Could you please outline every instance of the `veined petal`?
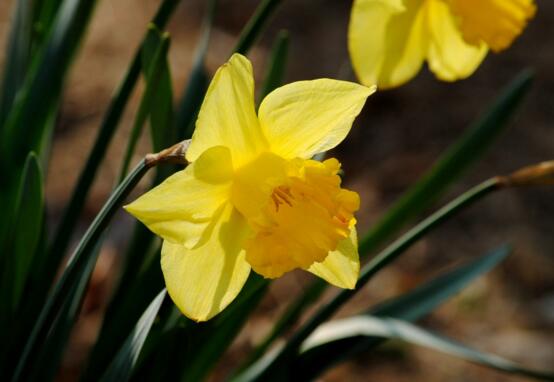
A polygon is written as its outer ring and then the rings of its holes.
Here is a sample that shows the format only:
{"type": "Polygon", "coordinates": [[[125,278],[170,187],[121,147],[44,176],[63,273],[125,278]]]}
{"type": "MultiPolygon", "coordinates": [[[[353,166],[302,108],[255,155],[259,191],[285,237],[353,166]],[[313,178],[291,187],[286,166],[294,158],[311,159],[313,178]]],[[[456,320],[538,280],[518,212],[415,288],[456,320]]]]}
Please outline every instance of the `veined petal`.
{"type": "Polygon", "coordinates": [[[336,250],[329,253],[323,262],[315,263],[308,268],[308,271],[334,285],[341,288],[350,289],[354,289],[359,276],[360,264],[358,250],[357,235],[355,227],[353,227],[349,237],[339,242],[336,250]]]}
{"type": "Polygon", "coordinates": [[[208,89],[199,113],[191,143],[186,155],[187,161],[195,161],[198,156],[208,148],[220,145],[228,147],[231,151],[234,164],[239,166],[247,162],[266,145],[256,116],[254,102],[254,82],[251,63],[247,58],[239,54],[234,54],[228,62],[218,69],[208,89]]]}
{"type": "Polygon", "coordinates": [[[471,45],[465,41],[448,4],[441,0],[428,0],[427,7],[427,22],[429,30],[429,43],[427,57],[430,69],[439,79],[446,81],[453,81],[466,78],[474,73],[486,56],[488,49],[486,45],[482,42],[475,45],[471,45]]]}
{"type": "Polygon", "coordinates": [[[352,8],[348,34],[348,47],[353,67],[361,83],[368,85],[377,84],[379,88],[389,88],[399,86],[414,77],[420,70],[425,59],[426,47],[425,31],[421,9],[425,0],[355,0],[352,8]]]}
{"type": "Polygon", "coordinates": [[[286,159],[291,159],[296,157],[309,158],[318,153],[331,149],[340,143],[348,133],[356,116],[360,113],[367,97],[375,91],[375,87],[370,88],[349,82],[327,79],[294,82],[279,88],[269,94],[260,105],[259,112],[260,125],[272,152],[286,159]]]}
{"type": "Polygon", "coordinates": [[[178,172],[171,176],[162,183],[124,208],[143,223],[153,232],[167,241],[191,248],[198,244],[203,233],[210,223],[214,214],[230,197],[233,168],[229,149],[222,146],[217,146],[209,149],[184,170],[178,172]]]}
{"type": "Polygon", "coordinates": [[[248,277],[251,268],[245,260],[245,255],[242,249],[243,243],[248,231],[248,226],[242,217],[230,204],[226,204],[218,212],[213,224],[209,229],[209,235],[206,241],[200,246],[192,250],[180,245],[165,241],[162,248],[161,266],[169,295],[184,315],[196,321],[206,321],[219,313],[234,300],[242,288],[248,277]]]}

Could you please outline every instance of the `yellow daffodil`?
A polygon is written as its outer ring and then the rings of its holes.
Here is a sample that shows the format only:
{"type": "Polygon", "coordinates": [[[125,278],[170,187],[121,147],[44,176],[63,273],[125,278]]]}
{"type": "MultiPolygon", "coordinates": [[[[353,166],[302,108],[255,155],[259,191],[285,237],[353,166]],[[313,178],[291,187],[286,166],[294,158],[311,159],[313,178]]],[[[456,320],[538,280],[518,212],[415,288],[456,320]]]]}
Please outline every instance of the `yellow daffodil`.
{"type": "Polygon", "coordinates": [[[174,302],[186,316],[198,321],[207,320],[223,310],[239,293],[252,269],[266,278],[275,278],[296,268],[302,268],[341,288],[354,288],[359,270],[354,212],[359,209],[359,195],[341,187],[340,164],[335,158],[320,162],[310,159],[316,154],[333,148],[344,139],[368,97],[375,89],[348,82],[326,79],[296,82],[277,89],[264,98],[256,115],[254,100],[254,83],[251,64],[244,56],[235,54],[214,76],[198,116],[196,129],[185,157],[191,164],[125,208],[163,239],[161,265],[168,291],[174,302]]]}
{"type": "Polygon", "coordinates": [[[490,49],[496,52],[506,49],[523,30],[536,11],[534,0],[355,0],[352,9],[348,37],[349,52],[354,69],[361,83],[368,84],[376,84],[382,88],[396,87],[408,81],[418,73],[424,61],[428,63],[430,69],[440,80],[453,81],[468,77],[476,70],[490,49]]]}

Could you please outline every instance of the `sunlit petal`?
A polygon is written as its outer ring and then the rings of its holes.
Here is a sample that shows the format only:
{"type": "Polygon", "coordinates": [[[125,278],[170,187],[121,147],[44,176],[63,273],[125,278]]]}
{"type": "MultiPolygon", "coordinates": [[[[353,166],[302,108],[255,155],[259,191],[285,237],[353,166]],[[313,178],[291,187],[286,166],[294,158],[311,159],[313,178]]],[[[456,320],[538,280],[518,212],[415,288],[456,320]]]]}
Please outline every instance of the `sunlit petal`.
{"type": "Polygon", "coordinates": [[[248,228],[243,218],[231,205],[227,204],[220,209],[214,222],[209,228],[209,237],[200,247],[191,250],[181,245],[164,242],[162,250],[161,266],[168,292],[174,302],[187,317],[197,321],[205,321],[219,313],[233,301],[240,291],[247,279],[251,268],[245,260],[244,250],[242,250],[243,241],[248,233],[248,228]]]}
{"type": "Polygon", "coordinates": [[[369,88],[350,82],[327,79],[301,81],[292,83],[279,88],[268,95],[261,104],[259,111],[260,124],[272,152],[285,158],[309,158],[316,154],[333,148],[343,140],[350,130],[355,117],[359,114],[368,96],[375,91],[375,87],[369,88]]]}
{"type": "Polygon", "coordinates": [[[210,85],[200,110],[191,144],[187,152],[186,156],[189,161],[194,161],[202,152],[211,147],[219,145],[228,147],[231,151],[234,163],[238,166],[250,160],[253,155],[266,146],[259,127],[254,105],[254,82],[251,63],[248,59],[241,55],[235,53],[228,62],[218,69],[210,85]]]}
{"type": "Polygon", "coordinates": [[[358,250],[357,237],[356,229],[352,228],[350,236],[339,243],[336,250],[329,253],[323,262],[315,263],[308,268],[308,271],[327,281],[331,284],[341,288],[350,289],[354,289],[359,275],[360,266],[358,250]]]}
{"type": "Polygon", "coordinates": [[[348,34],[348,46],[353,67],[360,81],[368,86],[375,84],[380,88],[387,88],[399,86],[414,77],[421,68],[425,58],[426,49],[425,28],[422,9],[423,0],[355,0],[352,8],[348,34]]]}
{"type": "Polygon", "coordinates": [[[208,150],[184,170],[177,172],[162,183],[130,204],[125,206],[126,210],[140,220],[152,231],[167,241],[186,246],[190,248],[198,244],[202,234],[209,224],[215,212],[230,198],[231,182],[233,171],[229,148],[217,146],[208,150]]]}

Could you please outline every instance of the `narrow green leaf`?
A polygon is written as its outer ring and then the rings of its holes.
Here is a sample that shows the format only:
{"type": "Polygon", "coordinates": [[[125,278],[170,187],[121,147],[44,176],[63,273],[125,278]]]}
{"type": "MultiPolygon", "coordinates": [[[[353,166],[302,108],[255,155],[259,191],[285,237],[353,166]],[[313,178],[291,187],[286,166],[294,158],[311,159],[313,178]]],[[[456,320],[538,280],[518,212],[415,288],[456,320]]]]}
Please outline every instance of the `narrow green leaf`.
{"type": "Polygon", "coordinates": [[[499,96],[483,115],[476,120],[465,134],[451,147],[445,152],[428,172],[405,194],[388,210],[386,214],[360,241],[360,253],[365,254],[376,249],[401,229],[407,222],[426,209],[443,194],[454,181],[460,178],[471,165],[477,162],[500,134],[508,125],[514,115],[521,105],[531,86],[534,74],[529,70],[525,70],[501,91],[499,96]]]}
{"type": "Polygon", "coordinates": [[[238,53],[245,54],[249,51],[266,26],[269,20],[282,0],[262,0],[260,4],[257,8],[254,14],[250,19],[240,34],[239,39],[233,51],[238,53]]]}
{"type": "Polygon", "coordinates": [[[18,92],[22,87],[29,64],[32,36],[33,7],[34,1],[18,0],[15,5],[14,10],[5,57],[4,70],[2,81],[2,87],[0,91],[0,132],[2,128],[11,106],[18,92]]]}
{"type": "MultiPolygon", "coordinates": [[[[157,46],[148,66],[147,73],[146,88],[140,103],[125,153],[119,179],[119,183],[123,180],[127,174],[140,135],[154,104],[154,100],[158,95],[163,76],[167,67],[167,63],[166,59],[170,41],[168,35],[157,36],[159,32],[151,27],[150,30],[150,38],[159,38],[157,46]]],[[[152,133],[153,142],[154,146],[161,146],[168,140],[164,136],[164,131],[158,130],[152,133]]],[[[149,48],[143,54],[149,58],[149,48]]],[[[150,48],[148,43],[144,46],[150,48]]]]}
{"type": "Polygon", "coordinates": [[[13,380],[17,381],[26,380],[31,367],[42,350],[46,337],[63,306],[71,297],[71,292],[80,280],[87,279],[90,275],[85,271],[89,262],[95,263],[98,252],[93,251],[115,213],[129,193],[149,169],[143,160],[139,165],[129,175],[122,184],[117,187],[92,223],[79,243],[75,252],[57,284],[43,307],[34,327],[26,342],[24,351],[20,358],[13,380]]]}
{"type": "Polygon", "coordinates": [[[194,128],[194,125],[197,115],[205,94],[209,85],[209,77],[205,67],[205,59],[209,45],[210,37],[217,6],[219,0],[209,0],[203,21],[201,38],[195,54],[192,69],[189,75],[189,80],[185,88],[181,97],[176,118],[176,125],[178,140],[191,139],[194,128]]]}
{"type": "Polygon", "coordinates": [[[2,262],[0,269],[0,301],[4,301],[0,306],[0,326],[3,340],[0,346],[0,377],[3,377],[3,372],[9,368],[6,364],[11,356],[13,349],[11,345],[14,341],[14,325],[22,321],[19,313],[23,299],[23,293],[26,287],[30,272],[36,257],[43,234],[44,199],[42,179],[42,173],[35,153],[30,153],[24,166],[22,180],[17,193],[17,199],[14,209],[14,221],[10,228],[11,232],[8,239],[5,256],[1,256],[2,262]]]}
{"type": "MultiPolygon", "coordinates": [[[[473,123],[469,130],[442,155],[428,172],[399,199],[359,242],[359,252],[362,257],[370,254],[399,232],[406,223],[426,209],[446,191],[450,185],[457,181],[470,166],[477,161],[492,144],[497,136],[508,126],[510,120],[520,106],[530,88],[533,76],[530,71],[524,71],[505,88],[485,113],[473,123]]],[[[279,321],[279,326],[264,339],[257,354],[261,354],[281,334],[295,323],[304,311],[323,294],[328,287],[324,281],[317,279],[309,286],[305,292],[292,302],[290,306],[279,321]]]]}
{"type": "Polygon", "coordinates": [[[174,144],[178,140],[174,131],[173,118],[173,95],[171,75],[168,60],[167,53],[161,57],[158,56],[158,49],[166,43],[167,36],[163,33],[152,23],[143,48],[141,56],[143,73],[146,81],[152,87],[156,87],[150,91],[155,92],[155,96],[150,98],[149,105],[150,128],[153,152],[158,152],[174,144]]]}
{"type": "MultiPolygon", "coordinates": [[[[84,204],[98,170],[106,155],[107,149],[115,133],[131,94],[141,73],[141,50],[145,40],[138,48],[121,84],[115,94],[104,117],[92,149],[82,170],[70,200],[64,212],[57,230],[48,251],[48,262],[44,263],[43,280],[39,283],[44,294],[36,299],[42,302],[46,290],[48,290],[66,253],[79,217],[83,209],[84,204]]],[[[163,30],[180,0],[164,0],[160,5],[151,23],[163,30]]]]}
{"type": "Polygon", "coordinates": [[[540,380],[554,381],[554,372],[544,372],[532,370],[498,356],[473,349],[460,343],[431,332],[405,321],[392,318],[383,318],[372,316],[358,316],[334,321],[323,325],[307,339],[303,346],[302,352],[309,352],[321,346],[332,346],[333,342],[347,339],[364,337],[394,339],[427,348],[478,364],[487,367],[495,369],[506,373],[520,375],[540,380]]]}
{"type": "Polygon", "coordinates": [[[53,105],[58,103],[66,74],[84,35],[95,4],[95,0],[85,0],[73,1],[65,0],[61,4],[53,25],[45,44],[36,55],[24,84],[8,115],[1,145],[2,161],[17,166],[22,164],[28,151],[37,149],[43,136],[46,123],[53,105]]]}
{"type": "Polygon", "coordinates": [[[288,32],[283,30],[277,36],[273,45],[262,88],[260,102],[271,92],[282,85],[285,73],[288,58],[289,44],[289,36],[288,32]]]}
{"type": "Polygon", "coordinates": [[[166,295],[166,291],[164,288],[150,304],[139,320],[131,333],[100,381],[105,382],[118,382],[127,381],[130,377],[149,332],[166,295]]]}
{"type": "MultiPolygon", "coordinates": [[[[380,317],[390,317],[410,321],[415,321],[425,316],[466,287],[477,278],[497,266],[510,252],[509,247],[504,246],[486,255],[456,267],[452,270],[443,274],[404,294],[384,302],[370,309],[367,314],[380,317]]],[[[301,368],[303,378],[312,379],[337,363],[369,350],[380,344],[383,340],[366,337],[353,337],[348,339],[334,341],[330,346],[322,346],[303,353],[295,361],[295,370],[301,368]]]]}
{"type": "Polygon", "coordinates": [[[35,153],[31,153],[27,158],[24,168],[22,181],[16,206],[16,217],[13,229],[13,238],[14,242],[11,257],[14,262],[14,267],[9,272],[13,278],[10,287],[12,293],[11,298],[6,301],[11,301],[11,313],[15,312],[21,298],[26,280],[40,239],[43,226],[44,206],[44,193],[42,179],[42,172],[35,153]]]}

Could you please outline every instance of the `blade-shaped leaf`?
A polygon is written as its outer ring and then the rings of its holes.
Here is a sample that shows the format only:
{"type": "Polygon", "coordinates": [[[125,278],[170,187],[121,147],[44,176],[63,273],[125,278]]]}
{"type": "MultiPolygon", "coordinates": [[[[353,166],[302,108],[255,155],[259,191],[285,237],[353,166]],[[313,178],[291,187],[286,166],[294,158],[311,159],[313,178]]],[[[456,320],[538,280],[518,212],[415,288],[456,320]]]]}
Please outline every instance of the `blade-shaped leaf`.
{"type": "MultiPolygon", "coordinates": [[[[65,255],[86,199],[101,163],[105,157],[109,145],[116,131],[128,101],[141,72],[141,49],[144,43],[139,46],[123,79],[112,100],[104,117],[92,149],[76,184],[49,249],[48,256],[49,261],[45,265],[42,290],[48,290],[65,255]]],[[[163,0],[152,20],[152,24],[156,25],[158,29],[163,29],[169,20],[180,0],[163,0]]],[[[43,296],[39,296],[37,300],[44,300],[43,296]]]]}
{"type": "Polygon", "coordinates": [[[79,243],[75,252],[51,294],[46,301],[30,334],[25,342],[25,348],[19,360],[13,381],[26,380],[33,364],[38,356],[43,350],[44,342],[62,308],[66,302],[72,298],[72,292],[79,281],[88,278],[93,267],[86,267],[91,262],[95,264],[98,252],[94,251],[110,221],[127,196],[149,169],[143,160],[125,180],[121,185],[117,187],[92,223],[79,243]]]}
{"type": "Polygon", "coordinates": [[[130,335],[121,348],[108,369],[100,381],[105,382],[118,382],[127,381],[130,377],[149,332],[166,295],[166,291],[164,288],[156,297],[148,307],[139,320],[130,335]]]}
{"type": "Polygon", "coordinates": [[[406,321],[390,318],[383,318],[372,316],[357,316],[331,322],[323,325],[306,340],[301,350],[304,353],[316,350],[322,346],[332,346],[334,342],[352,338],[368,337],[373,338],[377,337],[381,338],[401,340],[410,344],[421,346],[481,365],[487,367],[511,374],[521,375],[540,380],[554,381],[554,372],[545,372],[528,369],[516,363],[495,355],[479,351],[447,338],[433,333],[406,321]]]}
{"type": "Polygon", "coordinates": [[[263,0],[257,8],[253,16],[249,20],[247,24],[242,31],[239,37],[239,39],[233,51],[238,53],[245,54],[248,52],[267,25],[270,18],[283,0],[263,0]]]}
{"type": "MultiPolygon", "coordinates": [[[[127,174],[136,146],[144,125],[154,105],[154,101],[162,84],[164,74],[166,74],[167,66],[167,54],[169,47],[169,35],[160,35],[158,30],[151,26],[145,45],[145,50],[143,54],[144,62],[148,66],[146,80],[146,88],[140,103],[131,132],[123,160],[122,169],[120,173],[119,182],[123,180],[127,174]],[[153,49],[150,44],[155,44],[156,48],[153,49]],[[150,55],[152,50],[154,50],[152,57],[150,55]]],[[[164,131],[158,130],[152,133],[152,137],[154,146],[161,146],[168,140],[164,135],[164,131]]]]}
{"type": "Polygon", "coordinates": [[[0,132],[6,117],[15,98],[22,86],[29,66],[32,40],[32,25],[34,1],[27,1],[21,0],[16,2],[14,9],[8,43],[5,57],[4,70],[0,92],[0,132]]]}
{"type": "MultiPolygon", "coordinates": [[[[491,253],[456,267],[452,270],[443,274],[404,294],[381,303],[368,311],[369,316],[390,317],[410,321],[415,321],[425,316],[466,287],[478,277],[491,270],[507,257],[510,251],[509,247],[501,247],[491,253]]],[[[295,362],[302,367],[303,376],[307,378],[313,378],[335,364],[381,344],[382,340],[373,338],[362,337],[352,338],[334,342],[332,346],[326,347],[322,346],[315,350],[301,354],[295,362]]]]}
{"type": "Polygon", "coordinates": [[[13,278],[10,284],[10,288],[12,292],[11,298],[2,301],[11,301],[11,309],[12,313],[16,310],[23,292],[24,286],[40,239],[43,226],[44,206],[44,194],[42,176],[42,172],[35,153],[31,153],[28,157],[24,167],[22,181],[16,205],[16,214],[15,223],[13,229],[13,252],[9,255],[13,260],[14,268],[8,271],[13,278]]]}
{"type": "MultiPolygon", "coordinates": [[[[151,92],[154,92],[155,96],[150,98],[149,105],[150,128],[153,152],[158,152],[173,144],[178,140],[174,131],[173,118],[173,96],[171,74],[168,62],[167,52],[160,57],[158,51],[166,42],[167,36],[163,33],[153,24],[151,24],[141,54],[142,67],[145,78],[151,92]]],[[[148,87],[145,92],[145,97],[149,91],[148,87]]]]}

